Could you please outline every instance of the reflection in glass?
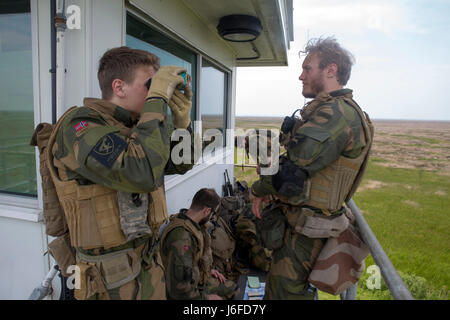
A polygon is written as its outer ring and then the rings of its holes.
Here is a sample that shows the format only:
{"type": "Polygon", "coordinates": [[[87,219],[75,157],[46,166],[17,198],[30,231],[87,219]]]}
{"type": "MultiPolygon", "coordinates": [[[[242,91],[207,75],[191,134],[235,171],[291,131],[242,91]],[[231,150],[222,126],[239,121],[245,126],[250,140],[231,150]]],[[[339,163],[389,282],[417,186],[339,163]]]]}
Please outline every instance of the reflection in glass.
{"type": "MultiPolygon", "coordinates": [[[[159,32],[153,29],[130,14],[127,14],[127,28],[126,45],[131,48],[145,50],[154,54],[160,58],[160,66],[171,65],[175,65],[185,68],[192,78],[192,87],[193,93],[191,115],[191,119],[195,119],[195,112],[196,108],[195,104],[196,80],[196,55],[192,52],[176,42],[159,32]]],[[[170,115],[170,108],[169,110],[169,117],[170,115]]]]}
{"type": "Polygon", "coordinates": [[[200,95],[202,129],[203,135],[207,129],[218,129],[222,134],[225,139],[225,121],[224,114],[226,102],[226,74],[222,71],[219,70],[203,59],[202,65],[201,84],[202,89],[200,95]]]}
{"type": "Polygon", "coordinates": [[[29,145],[34,128],[32,68],[31,31],[31,18],[29,1],[2,1],[0,5],[0,192],[29,195],[36,196],[37,191],[35,161],[35,148],[29,145]]]}

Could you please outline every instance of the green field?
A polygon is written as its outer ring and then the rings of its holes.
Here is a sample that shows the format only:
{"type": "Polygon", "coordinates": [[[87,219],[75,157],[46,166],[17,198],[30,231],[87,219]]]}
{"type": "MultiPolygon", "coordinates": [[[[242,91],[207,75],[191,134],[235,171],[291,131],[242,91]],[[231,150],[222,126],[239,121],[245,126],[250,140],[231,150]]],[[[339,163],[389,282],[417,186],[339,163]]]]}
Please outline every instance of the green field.
{"type": "MultiPolygon", "coordinates": [[[[418,148],[422,156],[410,156],[417,162],[415,168],[409,168],[411,161],[403,169],[400,163],[394,163],[388,154],[383,154],[383,150],[388,150],[385,138],[375,141],[376,156],[372,156],[362,184],[353,198],[388,256],[411,292],[415,299],[433,299],[448,300],[450,283],[450,209],[450,181],[447,164],[436,166],[430,159],[429,154],[418,148]]],[[[393,299],[383,280],[380,289],[369,290],[366,285],[369,275],[366,271],[359,281],[357,299],[393,299]]],[[[413,139],[432,145],[437,144],[447,151],[439,155],[448,162],[448,131],[449,125],[437,139],[426,136],[419,136],[416,131],[413,139]]],[[[409,146],[411,138],[407,132],[400,132],[396,131],[381,130],[381,137],[388,137],[393,139],[404,138],[400,143],[403,148],[416,148],[409,146]]],[[[258,178],[254,169],[235,166],[235,179],[245,179],[251,184],[258,178]]],[[[319,299],[340,299],[320,291],[319,299]]],[[[366,260],[366,268],[375,263],[370,255],[366,260]]],[[[396,157],[407,157],[404,153],[396,157]]],[[[435,162],[440,162],[439,157],[435,162]]],[[[413,149],[410,155],[415,153],[413,149]]]]}

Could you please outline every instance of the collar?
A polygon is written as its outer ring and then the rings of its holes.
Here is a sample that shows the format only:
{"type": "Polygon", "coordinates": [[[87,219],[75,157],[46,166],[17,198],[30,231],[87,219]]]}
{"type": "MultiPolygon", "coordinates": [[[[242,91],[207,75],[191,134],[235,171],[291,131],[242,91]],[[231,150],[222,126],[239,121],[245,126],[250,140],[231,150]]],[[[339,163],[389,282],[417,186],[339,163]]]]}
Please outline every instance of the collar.
{"type": "Polygon", "coordinates": [[[352,90],[347,88],[343,88],[345,89],[341,89],[330,92],[329,95],[333,97],[343,96],[348,95],[350,94],[352,97],[352,90]]]}
{"type": "Polygon", "coordinates": [[[189,220],[194,226],[200,230],[201,230],[201,226],[196,222],[194,221],[187,215],[188,209],[181,209],[178,215],[179,218],[182,219],[189,220]]]}
{"type": "Polygon", "coordinates": [[[128,127],[132,127],[138,120],[133,121],[131,115],[129,111],[106,100],[94,98],[84,98],[84,105],[95,109],[102,113],[109,115],[113,117],[118,121],[122,123],[128,127]]]}

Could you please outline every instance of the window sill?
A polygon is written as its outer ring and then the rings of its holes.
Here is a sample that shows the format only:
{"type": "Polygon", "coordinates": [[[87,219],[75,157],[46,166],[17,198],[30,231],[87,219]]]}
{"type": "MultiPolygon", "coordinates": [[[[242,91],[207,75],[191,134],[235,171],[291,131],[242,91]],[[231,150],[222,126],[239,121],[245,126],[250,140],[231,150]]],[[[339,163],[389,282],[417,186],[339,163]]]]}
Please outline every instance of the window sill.
{"type": "Polygon", "coordinates": [[[10,218],[27,221],[34,222],[39,222],[43,221],[43,213],[41,209],[34,209],[25,207],[1,204],[0,205],[0,217],[10,218]]]}
{"type": "Polygon", "coordinates": [[[168,191],[183,182],[193,177],[213,165],[217,164],[221,164],[226,165],[226,161],[230,156],[232,160],[234,156],[234,150],[232,149],[224,148],[221,155],[204,158],[202,164],[197,164],[189,171],[184,174],[176,175],[170,175],[165,177],[165,190],[168,191]]]}

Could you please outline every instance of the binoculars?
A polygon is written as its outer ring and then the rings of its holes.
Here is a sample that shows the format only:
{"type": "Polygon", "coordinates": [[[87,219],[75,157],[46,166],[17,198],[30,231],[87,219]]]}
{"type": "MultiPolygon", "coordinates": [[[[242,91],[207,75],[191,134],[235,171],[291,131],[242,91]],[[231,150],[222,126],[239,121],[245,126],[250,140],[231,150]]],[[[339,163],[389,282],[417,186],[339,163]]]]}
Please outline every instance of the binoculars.
{"type": "MultiPolygon", "coordinates": [[[[184,81],[184,83],[177,86],[178,89],[180,90],[184,90],[186,86],[187,82],[187,76],[186,72],[182,72],[180,75],[183,77],[184,81]]],[[[152,81],[151,77],[146,83],[147,90],[148,89],[149,89],[151,85],[151,79],[152,81]]]]}

